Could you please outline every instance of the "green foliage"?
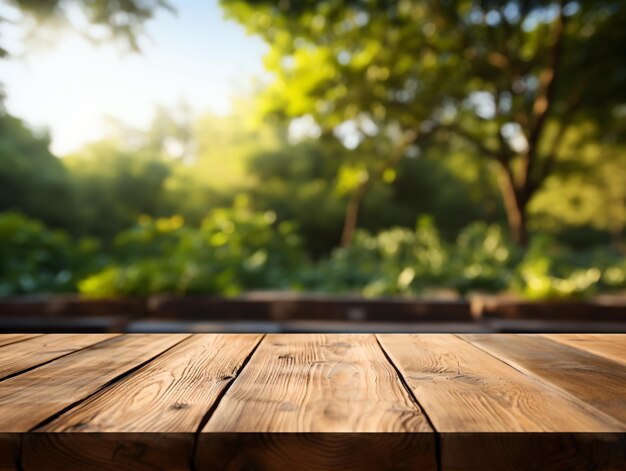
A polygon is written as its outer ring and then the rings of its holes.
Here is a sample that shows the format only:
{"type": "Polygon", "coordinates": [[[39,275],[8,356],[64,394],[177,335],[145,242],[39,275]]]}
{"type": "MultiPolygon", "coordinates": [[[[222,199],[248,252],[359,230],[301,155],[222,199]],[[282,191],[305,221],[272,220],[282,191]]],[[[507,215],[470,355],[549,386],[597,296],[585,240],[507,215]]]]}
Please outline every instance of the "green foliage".
{"type": "Polygon", "coordinates": [[[139,223],[116,236],[113,253],[106,255],[93,240],[75,241],[61,231],[53,231],[38,222],[15,213],[0,213],[0,296],[35,293],[72,292],[77,290],[85,296],[98,297],[163,293],[232,295],[255,289],[290,289],[337,293],[352,293],[367,296],[426,296],[441,289],[453,290],[462,295],[474,292],[515,292],[528,299],[583,298],[604,292],[626,289],[626,257],[604,246],[575,252],[546,235],[535,236],[526,252],[513,245],[500,226],[475,223],[462,230],[453,244],[442,239],[431,218],[422,217],[414,230],[395,228],[374,234],[359,230],[352,246],[334,250],[330,256],[313,263],[305,257],[295,224],[287,221],[277,222],[274,213],[250,211],[248,202],[240,199],[233,208],[212,210],[198,227],[184,224],[182,217],[159,218],[141,217],[139,223]]]}
{"type": "MultiPolygon", "coordinates": [[[[260,96],[260,112],[274,119],[312,118],[324,132],[337,135],[344,144],[360,151],[360,162],[348,164],[339,182],[343,190],[355,187],[363,174],[374,175],[391,153],[403,150],[403,141],[415,139],[418,147],[462,152],[493,162],[490,168],[501,174],[499,179],[512,235],[521,243],[525,242],[528,204],[547,178],[567,167],[567,162],[562,162],[567,145],[564,135],[575,133],[576,126],[590,123],[596,132],[584,135],[586,140],[608,150],[616,139],[623,143],[623,104],[626,98],[625,54],[613,45],[626,42],[626,5],[622,0],[561,2],[551,0],[531,1],[513,0],[504,2],[469,0],[434,1],[342,0],[276,2],[269,0],[220,0],[228,15],[243,24],[250,32],[263,38],[271,46],[264,63],[274,79],[260,96]],[[340,130],[349,130],[347,139],[340,130]]],[[[611,209],[623,220],[624,203],[619,190],[613,191],[611,209]]],[[[616,159],[617,153],[607,151],[606,156],[616,159]]],[[[605,227],[617,224],[604,220],[605,227]]],[[[596,219],[586,210],[587,219],[596,219]]]]}
{"type": "Polygon", "coordinates": [[[82,232],[109,239],[122,230],[131,226],[140,214],[158,215],[168,210],[166,203],[166,181],[171,172],[171,164],[160,156],[142,150],[132,150],[114,141],[101,141],[87,146],[78,154],[65,157],[63,163],[70,173],[81,203],[75,214],[76,220],[74,232],[82,232]]]}
{"type": "Polygon", "coordinates": [[[214,209],[203,221],[199,229],[185,226],[179,216],[158,219],[144,218],[137,227],[123,233],[116,240],[116,259],[118,263],[81,281],[78,287],[82,293],[89,296],[134,295],[169,292],[174,293],[214,293],[233,295],[247,289],[278,288],[290,288],[293,275],[305,262],[294,226],[289,222],[276,223],[274,213],[256,213],[249,210],[246,202],[239,202],[233,209],[214,209]]]}
{"type": "Polygon", "coordinates": [[[521,258],[521,250],[511,242],[509,237],[501,227],[496,225],[489,226],[484,223],[480,222],[469,226],[460,232],[455,244],[451,249],[452,254],[451,262],[448,266],[449,276],[446,286],[452,287],[462,294],[472,291],[499,292],[508,290],[514,279],[514,271],[521,258]]]}
{"type": "Polygon", "coordinates": [[[69,238],[64,232],[50,230],[41,223],[16,213],[0,213],[0,296],[20,294],[64,292],[76,291],[76,280],[95,267],[100,261],[96,255],[98,247],[94,241],[87,240],[77,243],[69,238]]]}
{"type": "Polygon", "coordinates": [[[518,278],[513,286],[525,297],[530,299],[563,298],[585,298],[602,292],[622,289],[626,289],[626,258],[617,252],[607,248],[599,248],[574,252],[561,245],[557,244],[554,239],[547,236],[537,236],[533,240],[531,245],[522,262],[517,269],[518,278]]]}
{"type": "Polygon", "coordinates": [[[440,285],[448,256],[437,231],[429,219],[423,218],[415,231],[403,228],[395,228],[373,236],[363,231],[358,232],[352,246],[335,249],[328,260],[323,260],[315,270],[304,279],[314,289],[333,292],[360,292],[367,296],[375,296],[416,292],[426,287],[440,285]]]}
{"type": "MultiPolygon", "coordinates": [[[[227,14],[243,24],[249,31],[262,37],[272,46],[264,65],[277,77],[265,94],[266,111],[294,116],[312,114],[320,125],[330,127],[365,115],[376,123],[396,123],[405,128],[418,128],[424,119],[482,127],[516,121],[519,113],[528,113],[534,98],[542,92],[538,86],[553,48],[553,30],[560,12],[558,3],[551,0],[494,2],[466,0],[422,2],[414,1],[361,0],[275,3],[269,0],[221,0],[227,14]],[[505,100],[496,116],[485,108],[492,99],[505,100]],[[475,93],[483,93],[486,99],[480,104],[475,93]]],[[[561,64],[563,80],[558,83],[556,108],[561,112],[576,84],[584,84],[585,92],[581,106],[608,117],[612,108],[601,103],[617,104],[624,95],[624,77],[617,73],[624,64],[623,54],[611,45],[624,39],[623,23],[626,12],[622,1],[572,1],[563,12],[566,22],[564,58],[561,64]]],[[[475,129],[485,144],[489,146],[491,138],[475,129]]]]}
{"type": "MultiPolygon", "coordinates": [[[[81,12],[89,27],[97,26],[101,28],[98,34],[93,34],[92,28],[88,28],[81,24],[82,32],[86,37],[99,42],[104,40],[121,39],[133,50],[139,50],[138,37],[143,31],[142,27],[145,22],[153,17],[156,12],[162,9],[172,11],[172,7],[169,1],[162,0],[31,0],[7,0],[8,4],[19,9],[23,13],[37,20],[37,27],[66,25],[76,19],[76,13],[81,12]],[[104,38],[102,29],[108,34],[104,38]]],[[[79,26],[73,24],[73,28],[79,26]]]]}
{"type": "Polygon", "coordinates": [[[20,211],[53,226],[60,227],[72,227],[77,200],[71,176],[62,163],[48,150],[49,138],[47,134],[30,129],[19,119],[6,115],[0,115],[0,210],[20,211]]]}
{"type": "Polygon", "coordinates": [[[499,226],[487,226],[483,223],[470,225],[460,233],[455,244],[445,243],[429,218],[423,216],[414,231],[398,228],[380,232],[375,237],[360,230],[352,246],[335,250],[329,259],[322,261],[307,280],[314,289],[335,292],[359,292],[367,296],[375,296],[397,294],[418,294],[439,288],[453,289],[462,294],[472,291],[496,292],[506,290],[513,279],[513,271],[518,255],[499,226]]]}
{"type": "Polygon", "coordinates": [[[524,252],[512,243],[500,226],[475,223],[464,229],[452,245],[443,241],[429,219],[421,219],[415,231],[399,228],[383,231],[374,236],[362,231],[358,233],[352,246],[335,250],[330,257],[303,273],[304,287],[313,290],[341,293],[358,293],[367,296],[402,295],[426,295],[436,289],[452,289],[462,295],[474,292],[515,292],[528,299],[583,298],[602,292],[626,289],[626,257],[608,248],[596,248],[586,251],[573,251],[559,244],[553,239],[544,235],[533,237],[529,251],[524,252]]]}
{"type": "MultiPolygon", "coordinates": [[[[280,220],[294,220],[301,231],[305,248],[317,257],[328,254],[340,238],[340,232],[349,193],[340,191],[340,180],[345,179],[346,164],[359,157],[334,141],[324,140],[306,140],[296,144],[284,145],[277,149],[253,154],[249,160],[248,173],[257,180],[247,190],[254,208],[261,211],[271,210],[276,212],[280,220]]],[[[398,174],[391,182],[375,182],[367,195],[361,210],[360,228],[375,232],[394,226],[413,227],[416,219],[420,214],[432,213],[438,226],[446,238],[454,238],[460,229],[472,222],[487,217],[479,197],[472,195],[470,185],[458,178],[449,167],[454,163],[448,159],[423,157],[405,159],[399,166],[398,174]]]]}

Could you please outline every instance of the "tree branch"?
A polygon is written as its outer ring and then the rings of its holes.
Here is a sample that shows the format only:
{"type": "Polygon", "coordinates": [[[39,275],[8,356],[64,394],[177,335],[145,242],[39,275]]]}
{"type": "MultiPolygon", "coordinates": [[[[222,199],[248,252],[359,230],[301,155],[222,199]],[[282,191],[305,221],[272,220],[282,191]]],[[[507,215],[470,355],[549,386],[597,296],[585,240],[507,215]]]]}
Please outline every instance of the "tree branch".
{"type": "Polygon", "coordinates": [[[533,104],[532,115],[532,125],[529,137],[529,142],[536,146],[544,128],[545,121],[553,105],[555,92],[559,77],[559,68],[562,56],[564,39],[565,19],[563,12],[563,6],[564,0],[561,0],[559,14],[555,27],[553,44],[550,52],[547,66],[540,75],[539,80],[539,88],[533,104]]]}
{"type": "Polygon", "coordinates": [[[574,113],[581,101],[583,93],[588,80],[582,80],[569,96],[563,117],[560,121],[560,126],[558,131],[555,135],[550,146],[550,149],[545,158],[539,173],[536,179],[532,181],[532,185],[536,190],[541,184],[552,172],[556,164],[556,158],[558,154],[566,131],[572,119],[572,114],[574,113]]]}
{"type": "Polygon", "coordinates": [[[533,104],[531,126],[528,139],[528,144],[529,148],[524,157],[523,166],[523,187],[526,194],[526,198],[530,198],[533,184],[531,182],[531,174],[536,161],[538,144],[545,128],[546,120],[554,104],[554,98],[559,77],[559,68],[562,56],[564,39],[565,19],[563,12],[563,5],[566,0],[560,0],[559,14],[555,24],[553,44],[549,54],[548,63],[546,67],[540,75],[539,80],[539,88],[533,104]]]}
{"type": "Polygon", "coordinates": [[[472,134],[468,131],[454,124],[452,124],[439,126],[443,129],[445,129],[461,137],[472,144],[477,148],[484,154],[496,159],[499,160],[499,153],[496,151],[487,147],[480,138],[472,134]]]}

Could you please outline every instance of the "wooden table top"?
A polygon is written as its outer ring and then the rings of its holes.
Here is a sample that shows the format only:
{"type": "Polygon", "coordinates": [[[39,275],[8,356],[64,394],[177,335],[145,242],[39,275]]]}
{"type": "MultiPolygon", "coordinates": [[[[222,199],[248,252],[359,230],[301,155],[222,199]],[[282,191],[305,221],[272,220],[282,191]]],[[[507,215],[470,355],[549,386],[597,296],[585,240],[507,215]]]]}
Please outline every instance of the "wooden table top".
{"type": "Polygon", "coordinates": [[[626,335],[582,334],[531,335],[507,334],[82,334],[0,334],[0,469],[525,469],[626,469],[626,335]]]}

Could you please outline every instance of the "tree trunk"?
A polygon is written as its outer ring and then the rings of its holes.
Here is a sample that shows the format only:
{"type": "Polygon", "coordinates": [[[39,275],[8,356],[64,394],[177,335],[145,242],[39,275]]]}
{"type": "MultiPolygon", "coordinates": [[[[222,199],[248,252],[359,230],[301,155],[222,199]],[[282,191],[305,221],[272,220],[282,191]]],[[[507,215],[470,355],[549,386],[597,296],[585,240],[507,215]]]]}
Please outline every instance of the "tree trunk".
{"type": "Polygon", "coordinates": [[[363,201],[366,195],[369,184],[369,180],[360,184],[356,191],[348,203],[346,210],[340,243],[341,247],[346,247],[351,246],[358,223],[359,214],[363,201]]]}
{"type": "Polygon", "coordinates": [[[526,246],[528,242],[527,223],[527,216],[526,211],[528,198],[524,196],[516,189],[514,179],[512,174],[506,163],[501,163],[499,178],[498,179],[504,203],[509,229],[514,242],[521,246],[526,246]]]}
{"type": "MultiPolygon", "coordinates": [[[[416,141],[419,135],[418,131],[409,131],[405,133],[402,141],[393,151],[382,165],[377,169],[369,174],[367,179],[361,182],[349,202],[347,206],[340,244],[343,247],[348,247],[352,243],[357,226],[361,207],[371,184],[375,181],[379,181],[384,174],[385,170],[395,168],[402,159],[404,154],[409,146],[416,141]]],[[[437,127],[432,127],[427,131],[422,133],[422,136],[426,136],[432,133],[437,127]]]]}

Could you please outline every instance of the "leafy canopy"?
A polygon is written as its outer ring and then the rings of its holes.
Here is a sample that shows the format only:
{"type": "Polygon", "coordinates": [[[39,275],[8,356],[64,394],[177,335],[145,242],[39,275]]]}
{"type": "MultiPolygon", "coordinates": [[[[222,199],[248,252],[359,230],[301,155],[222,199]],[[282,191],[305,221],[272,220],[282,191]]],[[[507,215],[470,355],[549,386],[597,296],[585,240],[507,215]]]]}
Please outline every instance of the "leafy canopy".
{"type": "MultiPolygon", "coordinates": [[[[31,19],[35,21],[33,32],[40,27],[69,26],[76,29],[89,39],[99,42],[119,39],[126,43],[132,50],[139,51],[138,37],[143,33],[144,22],[154,17],[155,13],[161,9],[174,11],[172,6],[168,0],[5,0],[7,4],[18,9],[23,15],[23,19],[31,19]]],[[[7,51],[0,48],[1,55],[6,55],[7,51]]],[[[0,17],[0,23],[6,19],[0,17]]]]}

